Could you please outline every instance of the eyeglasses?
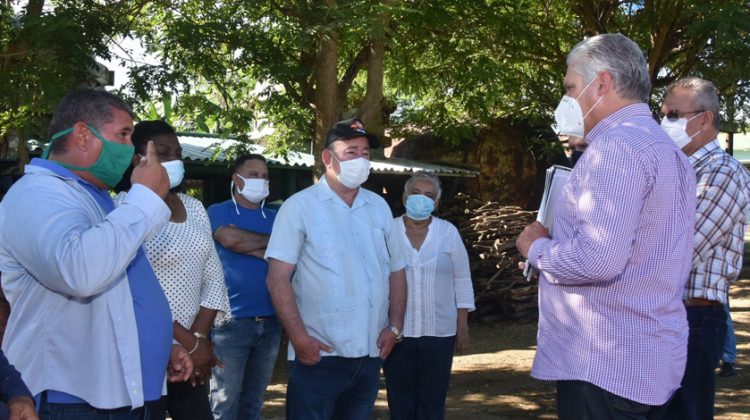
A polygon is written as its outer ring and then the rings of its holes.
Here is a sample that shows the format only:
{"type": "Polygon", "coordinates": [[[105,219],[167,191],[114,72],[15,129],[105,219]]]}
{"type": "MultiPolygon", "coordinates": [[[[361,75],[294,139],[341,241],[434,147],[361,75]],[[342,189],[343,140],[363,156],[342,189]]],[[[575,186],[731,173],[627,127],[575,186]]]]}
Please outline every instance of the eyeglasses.
{"type": "Polygon", "coordinates": [[[662,118],[667,118],[668,121],[673,122],[674,122],[683,117],[684,117],[689,114],[695,114],[704,112],[706,110],[697,110],[691,111],[681,112],[678,110],[672,110],[665,113],[667,114],[661,114],[662,118]]]}

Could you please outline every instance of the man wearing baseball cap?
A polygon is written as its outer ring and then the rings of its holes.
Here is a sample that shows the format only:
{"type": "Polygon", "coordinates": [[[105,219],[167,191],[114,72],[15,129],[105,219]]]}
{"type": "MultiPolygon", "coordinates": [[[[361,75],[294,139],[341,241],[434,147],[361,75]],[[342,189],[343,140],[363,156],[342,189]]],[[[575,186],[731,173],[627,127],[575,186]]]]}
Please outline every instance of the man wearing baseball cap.
{"type": "Polygon", "coordinates": [[[367,132],[358,118],[337,122],[327,134],[322,157],[326,170],[320,182],[291,196],[279,210],[265,256],[269,263],[267,282],[277,315],[290,339],[288,351],[289,367],[286,412],[288,419],[369,419],[379,387],[379,374],[382,363],[402,335],[406,296],[405,263],[392,221],[391,211],[382,197],[359,186],[368,178],[370,166],[369,151],[380,146],[379,138],[367,132]]]}

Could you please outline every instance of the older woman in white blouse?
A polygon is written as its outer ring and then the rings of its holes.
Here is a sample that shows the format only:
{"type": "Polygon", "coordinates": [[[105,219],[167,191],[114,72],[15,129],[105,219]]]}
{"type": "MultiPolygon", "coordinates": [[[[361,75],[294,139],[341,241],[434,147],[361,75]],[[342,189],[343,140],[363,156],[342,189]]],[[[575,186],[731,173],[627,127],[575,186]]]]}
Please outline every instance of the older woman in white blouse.
{"type": "Polygon", "coordinates": [[[475,309],[473,291],[467,253],[455,225],[431,215],[439,202],[441,191],[439,178],[431,173],[419,170],[406,183],[403,198],[407,213],[395,219],[396,227],[402,239],[404,252],[407,260],[406,272],[408,289],[408,297],[402,342],[396,345],[384,365],[389,407],[392,419],[444,419],[445,404],[454,350],[459,353],[466,351],[469,345],[468,312],[475,309]]]}

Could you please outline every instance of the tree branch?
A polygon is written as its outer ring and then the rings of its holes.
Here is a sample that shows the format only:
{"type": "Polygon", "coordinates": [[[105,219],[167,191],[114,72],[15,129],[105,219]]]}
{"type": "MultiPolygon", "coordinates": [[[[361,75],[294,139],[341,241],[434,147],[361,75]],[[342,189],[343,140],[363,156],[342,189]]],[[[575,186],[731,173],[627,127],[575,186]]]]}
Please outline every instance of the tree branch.
{"type": "Polygon", "coordinates": [[[369,59],[371,52],[371,48],[369,43],[361,48],[351,61],[341,80],[338,83],[338,96],[343,104],[343,99],[345,99],[354,80],[359,72],[369,59]]]}

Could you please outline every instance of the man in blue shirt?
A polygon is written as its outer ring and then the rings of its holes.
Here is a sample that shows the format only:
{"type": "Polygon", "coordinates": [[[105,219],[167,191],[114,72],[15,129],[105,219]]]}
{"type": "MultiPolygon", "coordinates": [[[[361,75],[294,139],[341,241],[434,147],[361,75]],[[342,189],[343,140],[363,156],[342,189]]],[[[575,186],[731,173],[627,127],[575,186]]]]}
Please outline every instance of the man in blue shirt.
{"type": "Polygon", "coordinates": [[[212,332],[212,337],[217,357],[224,362],[224,368],[214,367],[211,383],[211,402],[215,418],[228,419],[260,419],[264,391],[271,380],[274,364],[277,356],[282,328],[276,317],[266,284],[267,262],[263,259],[276,214],[274,210],[264,208],[263,204],[269,192],[268,169],[263,155],[250,154],[238,158],[232,168],[231,199],[207,208],[219,256],[222,262],[231,308],[231,316],[217,322],[212,332]]]}
{"type": "Polygon", "coordinates": [[[187,380],[192,372],[190,358],[182,347],[172,344],[172,319],[167,301],[142,248],[142,243],[158,231],[168,220],[169,210],[163,200],[169,189],[168,177],[155,152],[153,144],[149,143],[146,157],[134,169],[131,179],[133,185],[126,200],[116,209],[107,189],[117,183],[132,160],[133,149],[130,137],[133,130],[132,113],[122,100],[104,91],[80,90],[66,96],[55,111],[50,127],[51,142],[41,159],[35,159],[26,167],[25,174],[8,192],[0,205],[0,267],[3,289],[12,308],[3,343],[3,351],[24,377],[32,394],[36,396],[41,417],[106,419],[115,413],[120,418],[164,418],[163,395],[166,375],[171,380],[187,380]]]}

